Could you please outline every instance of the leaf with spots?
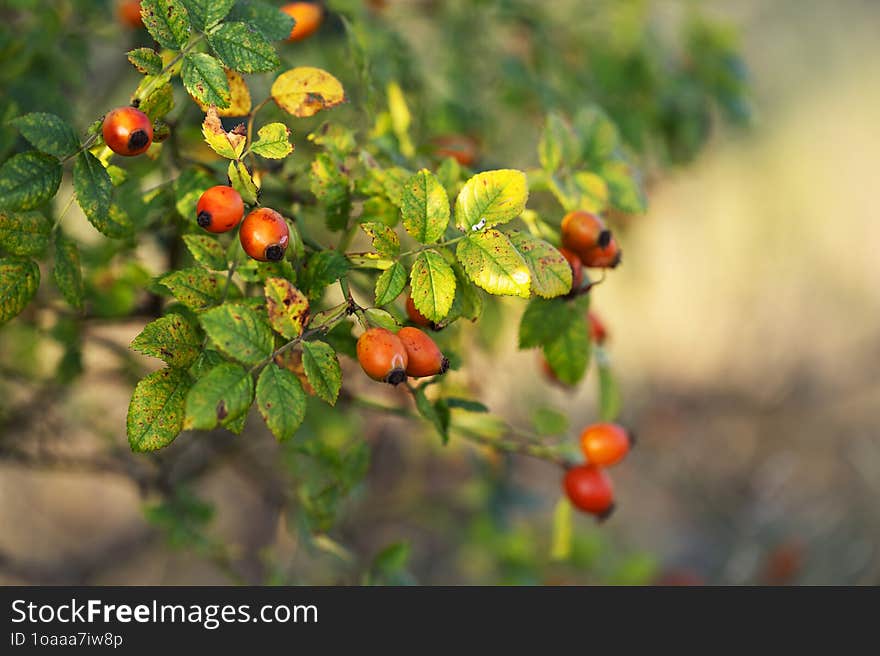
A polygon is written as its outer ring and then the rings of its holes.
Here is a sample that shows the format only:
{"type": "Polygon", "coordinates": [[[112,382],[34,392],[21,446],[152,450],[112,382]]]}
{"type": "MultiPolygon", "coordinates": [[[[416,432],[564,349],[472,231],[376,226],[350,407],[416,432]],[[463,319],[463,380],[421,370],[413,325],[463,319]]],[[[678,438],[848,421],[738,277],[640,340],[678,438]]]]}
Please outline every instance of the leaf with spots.
{"type": "Polygon", "coordinates": [[[29,151],[14,155],[4,162],[0,170],[0,208],[28,210],[35,208],[52,198],[56,193],[61,182],[62,170],[60,162],[54,157],[35,151],[29,151]]]}
{"type": "Polygon", "coordinates": [[[265,158],[272,159],[282,159],[286,157],[295,149],[289,140],[290,132],[288,127],[282,123],[275,122],[265,125],[258,130],[258,140],[253,143],[251,147],[252,152],[265,158]]]}
{"type": "Polygon", "coordinates": [[[162,71],[163,65],[162,59],[160,55],[152,49],[144,47],[131,50],[127,53],[127,57],[130,63],[141,73],[151,75],[157,75],[162,71]]]}
{"type": "Polygon", "coordinates": [[[287,280],[282,278],[271,277],[266,279],[264,290],[267,306],[269,321],[273,329],[284,337],[289,340],[299,337],[308,318],[309,308],[308,298],[287,280]]]}
{"type": "Polygon", "coordinates": [[[189,367],[193,364],[200,354],[202,346],[202,339],[198,328],[192,320],[180,314],[170,314],[153,321],[145,326],[143,330],[131,343],[131,348],[143,354],[161,359],[171,367],[184,369],[189,367]]]}
{"type": "Polygon", "coordinates": [[[257,381],[256,390],[256,400],[259,411],[269,429],[280,442],[292,438],[301,424],[306,414],[306,395],[299,380],[295,374],[274,364],[269,364],[263,370],[257,381]]]}
{"type": "Polygon", "coordinates": [[[414,238],[422,243],[431,243],[441,238],[445,232],[450,218],[450,208],[449,201],[446,191],[435,176],[428,171],[423,169],[410,178],[404,186],[402,194],[402,218],[405,229],[414,238]]]}
{"type": "Polygon", "coordinates": [[[184,371],[166,368],[149,375],[140,381],[135,389],[129,406],[126,425],[128,438],[131,450],[135,452],[155,451],[171,443],[183,429],[185,401],[191,384],[190,376],[184,371]]]}
{"type": "MultiPolygon", "coordinates": [[[[217,108],[217,114],[221,117],[243,117],[248,115],[252,108],[252,100],[248,86],[243,77],[235,71],[227,68],[225,73],[230,91],[230,99],[229,106],[224,108],[217,108]]],[[[207,112],[210,106],[193,97],[203,112],[207,112]]]]}
{"type": "Polygon", "coordinates": [[[528,266],[531,276],[531,291],[538,296],[549,298],[565,295],[571,291],[572,283],[572,272],[571,267],[561,253],[550,244],[525,232],[511,231],[507,236],[528,266]]]}
{"type": "Polygon", "coordinates": [[[14,258],[0,258],[0,326],[19,314],[35,296],[40,282],[40,269],[34,260],[14,258]]]}
{"type": "Polygon", "coordinates": [[[330,405],[335,405],[342,383],[342,372],[334,349],[327,343],[320,341],[302,342],[303,364],[308,380],[319,397],[330,405]]]}
{"type": "Polygon", "coordinates": [[[517,170],[495,170],[479,173],[468,180],[457,197],[455,208],[456,226],[463,231],[475,231],[508,222],[517,217],[524,211],[528,197],[528,187],[525,174],[517,170]]]}
{"type": "MultiPolygon", "coordinates": [[[[223,297],[227,284],[226,275],[208,271],[198,267],[194,267],[171,272],[158,281],[168,289],[182,303],[191,309],[198,310],[208,307],[220,301],[223,297]]],[[[240,296],[240,292],[235,285],[229,284],[229,297],[240,296]]]]}
{"type": "Polygon", "coordinates": [[[296,67],[285,72],[278,76],[272,86],[271,95],[279,107],[286,112],[300,118],[309,117],[325,109],[331,108],[345,101],[345,95],[342,85],[333,75],[322,69],[311,67],[296,67]]]}
{"type": "Polygon", "coordinates": [[[254,383],[251,374],[240,365],[229,362],[223,362],[211,370],[193,385],[186,397],[184,429],[211,430],[219,424],[235,426],[235,422],[246,414],[254,398],[254,383]]]}
{"type": "Polygon", "coordinates": [[[438,323],[446,317],[452,305],[456,288],[456,281],[454,273],[451,267],[439,252],[432,250],[420,252],[413,264],[410,275],[411,295],[416,308],[425,318],[438,323]]]}
{"type": "Polygon", "coordinates": [[[395,262],[391,267],[383,272],[377,279],[375,287],[375,304],[378,306],[383,306],[396,300],[405,287],[407,280],[407,271],[403,264],[399,262],[395,262]]]}
{"type": "Polygon", "coordinates": [[[181,0],[187,10],[188,16],[193,28],[197,30],[202,31],[214,25],[225,17],[230,11],[235,3],[235,0],[181,0]]]}
{"type": "Polygon", "coordinates": [[[259,190],[246,165],[242,161],[231,160],[228,167],[227,173],[231,186],[239,193],[246,204],[252,205],[257,203],[258,199],[259,190]]]}
{"type": "Polygon", "coordinates": [[[179,0],[141,0],[141,15],[145,26],[149,33],[162,47],[177,50],[186,45],[190,32],[190,23],[186,9],[179,0]]]}
{"type": "Polygon", "coordinates": [[[227,17],[228,20],[241,21],[247,23],[255,28],[271,41],[286,39],[289,35],[294,25],[294,19],[280,10],[277,6],[273,6],[261,0],[238,0],[232,10],[227,17]]]}
{"type": "Polygon", "coordinates": [[[208,42],[214,52],[227,67],[242,73],[252,73],[273,71],[279,67],[281,63],[273,47],[259,31],[242,22],[226,22],[208,34],[208,42]]]}
{"type": "Polygon", "coordinates": [[[221,108],[230,106],[231,94],[228,81],[223,67],[217,59],[205,53],[196,53],[184,55],[181,76],[182,81],[189,94],[199,102],[208,105],[215,105],[221,108]]]}
{"type": "Polygon", "coordinates": [[[490,294],[520,296],[526,298],[530,296],[531,275],[527,263],[515,248],[506,235],[496,230],[487,231],[471,235],[459,242],[456,252],[457,257],[471,281],[490,294]]]}
{"type": "Polygon", "coordinates": [[[77,156],[73,170],[73,180],[77,201],[90,223],[102,232],[101,226],[105,225],[110,208],[113,188],[109,173],[98,159],[88,151],[83,151],[77,156]]]}
{"type": "Polygon", "coordinates": [[[183,235],[183,239],[189,251],[197,263],[210,269],[217,271],[226,270],[228,264],[226,254],[226,250],[215,238],[204,235],[189,234],[183,235]]]}
{"type": "Polygon", "coordinates": [[[209,107],[202,125],[202,132],[206,142],[216,153],[222,157],[233,160],[240,158],[243,152],[247,141],[246,132],[242,129],[237,128],[230,131],[225,130],[219,118],[216,108],[209,107]]]}
{"type": "Polygon", "coordinates": [[[400,243],[397,234],[389,227],[383,223],[375,222],[367,222],[361,224],[361,228],[371,239],[374,248],[379,255],[386,257],[395,257],[398,253],[400,249],[400,243]]]}
{"type": "Polygon", "coordinates": [[[56,239],[55,258],[53,273],[55,283],[64,298],[73,308],[78,310],[82,308],[83,298],[83,285],[79,249],[75,242],[59,235],[56,239]]]}
{"type": "Polygon", "coordinates": [[[9,123],[17,128],[24,138],[40,151],[61,158],[68,156],[76,152],[80,146],[79,139],[71,126],[55,114],[35,112],[14,119],[9,123]]]}
{"type": "Polygon", "coordinates": [[[271,355],[273,348],[273,337],[269,326],[256,311],[242,305],[227,304],[207,311],[200,316],[201,325],[209,337],[224,355],[248,365],[257,365],[271,355]]]}
{"type": "Polygon", "coordinates": [[[22,256],[39,255],[46,249],[52,227],[50,222],[40,213],[35,211],[18,212],[14,211],[0,210],[0,248],[13,255],[22,256]]]}

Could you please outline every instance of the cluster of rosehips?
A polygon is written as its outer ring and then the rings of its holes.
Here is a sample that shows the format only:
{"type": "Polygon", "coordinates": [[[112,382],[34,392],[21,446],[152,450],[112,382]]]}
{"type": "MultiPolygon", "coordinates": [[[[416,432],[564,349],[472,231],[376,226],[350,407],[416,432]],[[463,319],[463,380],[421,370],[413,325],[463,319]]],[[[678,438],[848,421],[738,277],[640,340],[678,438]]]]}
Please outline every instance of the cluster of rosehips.
{"type": "Polygon", "coordinates": [[[621,461],[631,449],[635,442],[632,434],[618,424],[602,422],[587,426],[580,435],[580,448],[586,459],[586,463],[568,468],[563,479],[563,487],[567,497],[574,506],[580,510],[594,515],[601,520],[606,519],[613,511],[615,506],[611,482],[604,469],[621,461]]]}
{"type": "Polygon", "coordinates": [[[621,261],[622,252],[611,232],[599,216],[582,210],[567,213],[561,224],[562,238],[562,247],[560,251],[571,266],[573,279],[572,292],[576,292],[581,288],[584,277],[583,268],[615,268],[621,261]]]}
{"type": "Polygon", "coordinates": [[[443,374],[448,370],[449,362],[432,339],[418,328],[410,327],[403,327],[396,333],[381,327],[367,329],[357,341],[357,354],[358,360],[365,373],[372,379],[394,385],[402,383],[409,377],[420,378],[443,374]]]}

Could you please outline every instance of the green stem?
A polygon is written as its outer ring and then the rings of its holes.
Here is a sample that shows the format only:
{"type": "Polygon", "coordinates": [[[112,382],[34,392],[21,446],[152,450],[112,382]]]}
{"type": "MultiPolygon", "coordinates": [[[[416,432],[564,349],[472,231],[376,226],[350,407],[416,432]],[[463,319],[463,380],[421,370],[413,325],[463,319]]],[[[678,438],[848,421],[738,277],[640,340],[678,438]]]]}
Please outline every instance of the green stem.
{"type": "Polygon", "coordinates": [[[468,237],[468,235],[462,235],[446,241],[423,245],[414,249],[400,253],[398,257],[402,257],[419,253],[426,250],[449,246],[458,242],[468,237]]]}

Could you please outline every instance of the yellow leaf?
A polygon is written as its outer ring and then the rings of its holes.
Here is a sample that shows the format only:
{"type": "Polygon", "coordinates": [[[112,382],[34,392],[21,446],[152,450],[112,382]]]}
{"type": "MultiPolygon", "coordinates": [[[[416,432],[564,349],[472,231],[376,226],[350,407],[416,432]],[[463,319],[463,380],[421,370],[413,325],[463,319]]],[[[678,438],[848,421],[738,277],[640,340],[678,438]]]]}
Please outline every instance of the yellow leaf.
{"type": "MultiPolygon", "coordinates": [[[[252,107],[252,102],[249,90],[242,76],[238,73],[230,69],[225,69],[225,71],[230,91],[230,105],[226,108],[217,108],[217,115],[221,117],[239,117],[248,115],[252,107]]],[[[205,105],[193,97],[204,113],[208,111],[209,106],[205,105]]]]}
{"type": "Polygon", "coordinates": [[[202,127],[202,131],[206,141],[216,153],[228,159],[239,159],[246,145],[246,134],[237,127],[229,132],[225,131],[222,125],[216,108],[212,106],[208,110],[202,127]]]}
{"type": "Polygon", "coordinates": [[[329,73],[321,69],[312,67],[298,67],[289,70],[279,76],[272,85],[271,92],[272,97],[281,109],[297,117],[309,117],[324,109],[333,107],[345,101],[345,95],[341,83],[329,73]]]}

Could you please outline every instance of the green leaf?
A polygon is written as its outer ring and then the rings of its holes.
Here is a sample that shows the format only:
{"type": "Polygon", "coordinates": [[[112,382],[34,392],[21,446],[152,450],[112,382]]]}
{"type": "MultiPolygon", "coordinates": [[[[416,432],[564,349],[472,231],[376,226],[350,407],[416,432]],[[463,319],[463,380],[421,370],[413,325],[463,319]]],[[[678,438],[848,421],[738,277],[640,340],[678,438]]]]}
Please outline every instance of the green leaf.
{"type": "Polygon", "coordinates": [[[181,0],[187,11],[191,25],[196,30],[203,32],[224,18],[230,11],[235,3],[235,0],[181,0]]]}
{"type": "Polygon", "coordinates": [[[620,145],[620,137],[616,126],[599,107],[592,105],[580,109],[574,117],[573,126],[577,137],[582,159],[593,166],[597,166],[613,156],[620,145]]]}
{"type": "Polygon", "coordinates": [[[440,253],[433,250],[421,251],[412,266],[410,275],[411,287],[411,294],[415,307],[423,316],[432,321],[439,322],[447,316],[452,305],[456,288],[456,280],[453,270],[440,253]]]}
{"type": "Polygon", "coordinates": [[[446,191],[437,178],[427,170],[423,169],[410,178],[404,186],[402,196],[402,218],[405,229],[412,237],[422,243],[430,243],[438,240],[444,235],[450,219],[450,205],[446,191]]]}
{"type": "Polygon", "coordinates": [[[62,168],[57,158],[35,151],[30,151],[11,156],[0,168],[0,208],[28,210],[35,208],[47,201],[55,195],[61,182],[62,168]]]}
{"type": "Polygon", "coordinates": [[[458,409],[475,413],[487,413],[489,410],[485,404],[473,400],[454,397],[447,397],[444,400],[448,408],[453,409],[458,409]]]}
{"type": "Polygon", "coordinates": [[[146,325],[143,330],[131,343],[131,349],[148,356],[159,358],[174,368],[185,369],[191,366],[201,353],[202,345],[202,340],[197,327],[191,320],[180,314],[169,314],[146,325]]]}
{"type": "Polygon", "coordinates": [[[512,295],[528,298],[530,293],[531,274],[527,263],[511,243],[507,236],[496,230],[489,230],[466,237],[459,243],[456,254],[470,279],[478,286],[491,294],[500,295],[512,295]]]}
{"type": "Polygon", "coordinates": [[[44,251],[47,246],[52,227],[50,222],[40,213],[35,211],[16,212],[14,211],[0,210],[0,247],[13,255],[21,256],[38,255],[44,251]]]}
{"type": "Polygon", "coordinates": [[[79,250],[76,243],[60,235],[56,240],[55,258],[53,274],[56,285],[64,298],[72,307],[78,310],[82,308],[83,298],[83,284],[79,250]]]}
{"type": "Polygon", "coordinates": [[[383,306],[392,302],[398,297],[405,287],[407,280],[407,274],[405,266],[399,262],[395,262],[390,268],[386,270],[378,277],[375,287],[375,302],[376,306],[383,306]]]}
{"type": "Polygon", "coordinates": [[[306,395],[298,378],[294,373],[271,363],[263,369],[256,386],[256,399],[259,411],[269,429],[280,442],[292,438],[304,419],[306,412],[306,395]]]}
{"type": "Polygon", "coordinates": [[[381,327],[396,333],[401,328],[401,324],[388,312],[379,308],[369,308],[364,311],[365,318],[369,325],[381,327]]]}
{"type": "Polygon", "coordinates": [[[590,342],[588,324],[582,318],[578,321],[572,321],[550,341],[544,343],[543,348],[544,355],[552,371],[561,382],[568,385],[576,385],[585,375],[590,356],[590,342]]]}
{"type": "Polygon", "coordinates": [[[265,125],[259,129],[258,134],[259,139],[251,145],[251,151],[256,154],[269,159],[283,159],[293,151],[294,147],[289,141],[290,131],[288,127],[282,123],[275,122],[265,125]]]}
{"type": "Polygon", "coordinates": [[[228,262],[227,261],[225,248],[215,239],[206,235],[187,234],[182,236],[186,245],[196,262],[210,269],[217,271],[221,271],[227,269],[228,262]]]}
{"type": "Polygon", "coordinates": [[[242,73],[252,73],[273,71],[279,67],[281,63],[273,47],[260,32],[241,22],[229,22],[223,24],[216,30],[208,34],[208,41],[215,54],[230,68],[242,73]]]}
{"type": "Polygon", "coordinates": [[[258,200],[258,190],[244,162],[232,160],[229,164],[227,172],[231,185],[241,196],[245,203],[251,205],[256,204],[258,200]]]}
{"type": "MultiPolygon", "coordinates": [[[[198,310],[208,307],[220,301],[227,286],[226,275],[207,271],[198,267],[194,267],[171,272],[159,280],[162,285],[168,288],[177,299],[191,309],[198,310]]],[[[230,296],[237,296],[241,293],[235,285],[229,284],[230,296]]]]}
{"type": "Polygon", "coordinates": [[[553,528],[550,558],[554,560],[567,560],[571,554],[573,531],[573,518],[572,505],[565,496],[562,496],[557,503],[553,515],[553,528]]]}
{"type": "Polygon", "coordinates": [[[449,437],[448,432],[448,428],[442,420],[435,407],[426,397],[424,387],[422,386],[417,388],[413,394],[417,410],[421,416],[429,422],[437,431],[441,438],[443,444],[447,444],[449,437]]]}
{"type": "Polygon", "coordinates": [[[323,294],[326,287],[337,280],[349,270],[350,264],[346,257],[334,250],[318,251],[310,255],[302,273],[301,289],[306,292],[311,301],[319,300],[323,294]]]}
{"type": "Polygon", "coordinates": [[[164,447],[171,443],[183,429],[185,400],[191,384],[190,376],[184,371],[166,368],[151,374],[139,382],[135,389],[129,406],[126,425],[128,438],[131,450],[137,452],[153,451],[164,447]]]}
{"type": "Polygon", "coordinates": [[[609,360],[604,350],[600,347],[596,349],[596,361],[598,366],[599,390],[599,417],[601,421],[616,421],[619,415],[621,403],[619,390],[611,368],[609,360]]]}
{"type": "MultiPolygon", "coordinates": [[[[174,107],[174,99],[172,86],[167,80],[154,88],[147,97],[141,100],[138,108],[148,116],[154,122],[166,116],[174,107]]],[[[142,84],[148,84],[153,81],[153,76],[148,76],[143,79],[142,84]]]]}
{"type": "Polygon", "coordinates": [[[103,214],[96,214],[89,219],[93,226],[100,232],[108,237],[116,239],[124,239],[132,236],[134,230],[134,226],[131,219],[128,215],[122,208],[115,204],[111,204],[108,211],[103,214]]]}
{"type": "Polygon", "coordinates": [[[203,169],[191,167],[184,170],[174,183],[175,206],[179,214],[185,219],[195,222],[197,203],[204,191],[216,184],[214,177],[203,169]]]}
{"type": "Polygon", "coordinates": [[[578,321],[580,317],[578,307],[561,299],[546,300],[537,298],[531,300],[522,316],[519,331],[519,348],[523,349],[541,346],[552,341],[556,335],[567,330],[569,325],[578,321]]]}
{"type": "Polygon", "coordinates": [[[383,223],[375,222],[361,223],[361,227],[364,231],[371,239],[374,248],[379,255],[386,257],[394,257],[399,253],[400,247],[399,239],[396,233],[389,227],[383,223]]]}
{"type": "Polygon", "coordinates": [[[538,407],[532,412],[531,419],[535,432],[540,435],[552,436],[553,435],[562,435],[568,432],[570,425],[568,415],[548,407],[538,407]]]}
{"type": "Polygon", "coordinates": [[[244,364],[256,365],[267,359],[273,352],[273,336],[266,322],[253,310],[245,306],[226,304],[207,311],[200,315],[202,327],[210,338],[224,354],[244,364]]]}
{"type": "Polygon", "coordinates": [[[246,22],[255,28],[271,41],[286,39],[289,35],[295,23],[294,19],[285,13],[280,11],[278,7],[269,5],[259,0],[239,0],[227,18],[231,20],[246,22]]]}
{"type": "Polygon", "coordinates": [[[479,290],[470,280],[461,264],[457,260],[452,266],[456,279],[456,292],[450,312],[446,320],[447,324],[461,317],[474,321],[481,316],[483,309],[483,300],[479,290]]]}
{"type": "Polygon", "coordinates": [[[9,258],[0,258],[0,326],[19,314],[35,296],[40,282],[40,271],[37,263],[29,259],[9,258]]]}
{"type": "Polygon", "coordinates": [[[328,153],[319,153],[311,163],[310,183],[311,191],[325,204],[326,224],[332,230],[340,230],[347,225],[351,207],[351,196],[349,179],[340,169],[328,153]]]}
{"type": "Polygon", "coordinates": [[[303,364],[307,378],[318,396],[330,405],[335,405],[342,383],[342,372],[335,351],[330,345],[320,341],[302,342],[303,356],[303,364]]]}
{"type": "Polygon", "coordinates": [[[87,218],[99,231],[104,232],[100,226],[106,225],[112,197],[112,182],[108,173],[99,160],[88,151],[83,151],[77,156],[73,170],[73,182],[77,200],[87,218]]]}
{"type": "Polygon", "coordinates": [[[507,222],[519,216],[525,208],[528,197],[528,188],[525,174],[517,170],[494,170],[477,174],[468,180],[457,197],[455,208],[456,226],[463,231],[480,230],[507,222]]]}
{"type": "Polygon", "coordinates": [[[224,108],[229,106],[231,96],[227,78],[222,65],[216,58],[204,53],[197,53],[184,55],[181,74],[181,78],[186,89],[194,98],[206,105],[213,105],[224,108]]]}
{"type": "Polygon", "coordinates": [[[571,291],[572,283],[572,269],[562,254],[550,244],[527,233],[518,231],[513,231],[507,234],[510,241],[528,265],[531,276],[531,292],[546,299],[564,295],[571,291]]]}
{"type": "Polygon", "coordinates": [[[218,365],[225,361],[222,355],[218,352],[210,349],[206,349],[201,352],[189,369],[189,373],[196,379],[202,378],[206,373],[218,365]]]}
{"type": "Polygon", "coordinates": [[[234,423],[238,419],[246,414],[254,398],[254,383],[251,374],[238,364],[225,362],[212,369],[193,385],[186,397],[184,429],[211,430],[219,424],[226,426],[234,423]]]}
{"type": "Polygon", "coordinates": [[[151,35],[162,47],[179,51],[187,43],[190,32],[190,24],[186,9],[179,0],[141,0],[141,13],[145,27],[151,35]]]}
{"type": "Polygon", "coordinates": [[[547,118],[538,147],[539,160],[544,170],[549,174],[553,173],[564,164],[573,164],[572,146],[575,142],[573,131],[558,114],[550,113],[547,118]]]}
{"type": "Polygon", "coordinates": [[[620,211],[631,214],[643,214],[647,209],[647,201],[639,179],[633,168],[625,162],[617,160],[607,162],[597,171],[607,184],[610,204],[620,211]]]}
{"type": "Polygon", "coordinates": [[[149,75],[158,75],[163,70],[163,63],[160,55],[150,48],[142,47],[131,50],[127,54],[128,60],[139,72],[149,75]]]}
{"type": "Polygon", "coordinates": [[[301,335],[309,314],[309,302],[305,295],[284,278],[266,278],[264,289],[270,326],[277,332],[287,339],[291,340],[301,335]]]}
{"type": "Polygon", "coordinates": [[[63,158],[76,152],[80,146],[79,139],[71,126],[65,121],[56,115],[47,113],[30,113],[10,121],[21,133],[37,150],[59,158],[63,158]]]}

